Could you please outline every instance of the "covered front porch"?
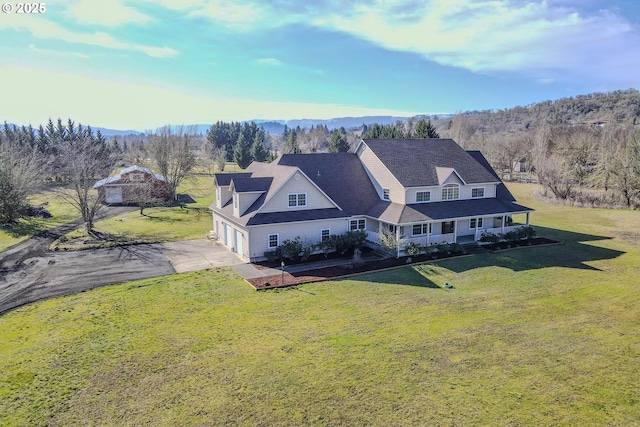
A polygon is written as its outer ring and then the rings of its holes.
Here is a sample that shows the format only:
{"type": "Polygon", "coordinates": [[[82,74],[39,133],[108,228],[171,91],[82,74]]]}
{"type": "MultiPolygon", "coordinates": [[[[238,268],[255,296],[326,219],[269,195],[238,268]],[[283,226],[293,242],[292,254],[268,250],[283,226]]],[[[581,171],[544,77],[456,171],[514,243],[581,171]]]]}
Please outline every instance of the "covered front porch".
{"type": "Polygon", "coordinates": [[[441,220],[432,220],[398,225],[380,221],[367,228],[367,240],[379,245],[383,244],[383,239],[393,239],[397,245],[400,254],[408,244],[414,244],[422,246],[430,246],[444,243],[449,244],[457,243],[462,244],[471,244],[479,241],[484,233],[504,234],[523,226],[529,226],[530,220],[530,212],[523,212],[519,213],[508,213],[497,215],[460,218],[441,220]]]}

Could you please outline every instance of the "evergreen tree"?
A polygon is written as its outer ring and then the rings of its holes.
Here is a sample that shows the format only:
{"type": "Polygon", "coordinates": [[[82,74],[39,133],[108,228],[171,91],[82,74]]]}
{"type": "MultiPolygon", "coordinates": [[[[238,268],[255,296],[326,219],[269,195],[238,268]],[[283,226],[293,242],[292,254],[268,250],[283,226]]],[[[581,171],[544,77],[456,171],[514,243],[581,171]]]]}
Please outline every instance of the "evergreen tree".
{"type": "Polygon", "coordinates": [[[287,139],[283,148],[283,154],[298,154],[302,153],[297,141],[296,131],[289,131],[287,139]]]}
{"type": "Polygon", "coordinates": [[[236,143],[233,149],[234,160],[241,169],[245,169],[251,162],[251,158],[250,147],[248,143],[244,137],[244,133],[240,132],[236,143]]]}
{"type": "Polygon", "coordinates": [[[346,135],[338,131],[334,131],[331,136],[331,139],[329,145],[328,150],[330,153],[349,152],[350,146],[347,140],[346,135]]]}
{"type": "Polygon", "coordinates": [[[263,138],[260,132],[256,132],[253,141],[250,151],[250,154],[254,161],[263,162],[267,160],[269,156],[269,151],[265,148],[263,138]]]}
{"type": "Polygon", "coordinates": [[[440,137],[435,128],[432,124],[430,120],[426,121],[425,119],[421,119],[418,123],[413,133],[413,138],[440,138],[440,137]]]}

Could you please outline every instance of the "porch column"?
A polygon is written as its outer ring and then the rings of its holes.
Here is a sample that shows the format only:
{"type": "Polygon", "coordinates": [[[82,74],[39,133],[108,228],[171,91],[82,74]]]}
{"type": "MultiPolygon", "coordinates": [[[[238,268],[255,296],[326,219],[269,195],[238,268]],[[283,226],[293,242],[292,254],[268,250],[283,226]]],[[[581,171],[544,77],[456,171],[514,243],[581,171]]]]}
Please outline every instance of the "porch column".
{"type": "Polygon", "coordinates": [[[430,244],[430,239],[432,228],[432,222],[428,223],[428,227],[426,241],[426,246],[429,246],[430,244]]]}
{"type": "Polygon", "coordinates": [[[457,231],[458,225],[457,227],[458,220],[455,220],[454,223],[454,227],[453,231],[454,237],[454,243],[458,242],[457,241],[457,231]]]}
{"type": "Polygon", "coordinates": [[[396,231],[395,229],[397,248],[397,254],[396,258],[399,258],[400,254],[400,226],[398,225],[396,225],[396,231]]]}
{"type": "Polygon", "coordinates": [[[529,218],[530,212],[527,212],[526,215],[526,225],[528,228],[529,224],[529,218]]]}
{"type": "Polygon", "coordinates": [[[500,218],[502,218],[501,225],[501,234],[504,234],[505,223],[506,219],[506,215],[504,215],[500,218]]]}

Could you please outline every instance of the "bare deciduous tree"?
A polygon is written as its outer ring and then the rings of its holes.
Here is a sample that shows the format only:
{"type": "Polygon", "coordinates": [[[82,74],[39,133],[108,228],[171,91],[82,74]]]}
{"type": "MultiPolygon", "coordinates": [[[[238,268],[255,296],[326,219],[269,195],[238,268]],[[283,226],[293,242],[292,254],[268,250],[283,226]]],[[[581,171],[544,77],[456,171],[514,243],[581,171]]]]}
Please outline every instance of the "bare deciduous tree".
{"type": "Polygon", "coordinates": [[[100,135],[96,138],[89,134],[83,135],[79,134],[61,144],[58,148],[62,160],[59,164],[61,178],[71,188],[60,192],[62,197],[79,211],[85,223],[85,227],[88,232],[93,232],[95,215],[103,205],[97,191],[93,189],[93,185],[99,180],[108,176],[114,167],[114,159],[104,139],[100,135]]]}
{"type": "Polygon", "coordinates": [[[196,147],[197,131],[196,126],[184,127],[180,126],[176,130],[172,130],[170,126],[165,126],[156,130],[150,137],[150,141],[148,147],[148,151],[156,166],[156,172],[170,180],[171,189],[175,195],[176,190],[180,183],[189,176],[196,165],[196,157],[194,153],[196,147]]]}

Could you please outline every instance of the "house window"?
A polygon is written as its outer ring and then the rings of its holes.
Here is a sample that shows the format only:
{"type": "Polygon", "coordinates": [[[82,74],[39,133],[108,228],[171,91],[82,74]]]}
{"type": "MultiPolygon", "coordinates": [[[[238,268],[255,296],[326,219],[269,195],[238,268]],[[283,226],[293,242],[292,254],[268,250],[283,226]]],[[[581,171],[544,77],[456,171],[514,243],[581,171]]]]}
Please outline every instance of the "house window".
{"type": "Polygon", "coordinates": [[[219,187],[216,187],[216,200],[220,200],[221,198],[221,191],[219,187]]]}
{"type": "Polygon", "coordinates": [[[322,229],[321,232],[321,241],[323,242],[329,239],[330,237],[330,229],[322,229]]]}
{"type": "Polygon", "coordinates": [[[350,220],[350,230],[364,230],[366,227],[366,223],[365,219],[358,219],[356,220],[350,220]]]}
{"type": "Polygon", "coordinates": [[[476,218],[470,220],[470,229],[481,228],[482,228],[483,224],[483,218],[474,219],[476,218]]]}
{"type": "Polygon", "coordinates": [[[414,236],[423,235],[430,233],[431,233],[431,224],[429,223],[425,223],[423,224],[417,224],[413,225],[412,231],[412,235],[414,236]]]}
{"type": "Polygon", "coordinates": [[[288,206],[291,207],[302,207],[306,206],[306,194],[304,193],[299,193],[297,194],[289,194],[288,197],[288,206]]]}
{"type": "Polygon", "coordinates": [[[238,209],[238,198],[239,198],[237,194],[234,194],[233,197],[234,208],[238,209]]]}
{"type": "Polygon", "coordinates": [[[279,239],[279,238],[278,234],[272,234],[268,236],[268,247],[270,248],[274,248],[278,247],[279,239]]]}
{"type": "Polygon", "coordinates": [[[383,189],[383,199],[386,200],[390,200],[390,190],[388,189],[383,189]]]}
{"type": "Polygon", "coordinates": [[[484,188],[473,188],[472,191],[472,198],[480,198],[484,197],[484,188]]]}
{"type": "Polygon", "coordinates": [[[416,201],[417,203],[424,202],[429,202],[430,200],[430,191],[420,191],[416,192],[416,201]]]}
{"type": "Polygon", "coordinates": [[[129,179],[132,181],[143,181],[144,179],[144,178],[143,174],[139,173],[129,174],[129,179]]]}
{"type": "Polygon", "coordinates": [[[442,200],[457,200],[459,197],[459,185],[455,184],[448,184],[443,187],[442,192],[442,200]]]}
{"type": "Polygon", "coordinates": [[[455,222],[453,221],[450,221],[446,222],[442,222],[442,226],[441,233],[444,234],[449,234],[454,233],[455,226],[455,222]]]}

